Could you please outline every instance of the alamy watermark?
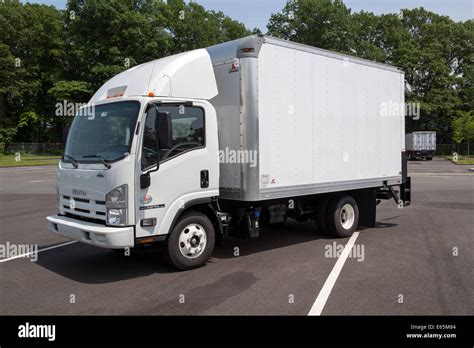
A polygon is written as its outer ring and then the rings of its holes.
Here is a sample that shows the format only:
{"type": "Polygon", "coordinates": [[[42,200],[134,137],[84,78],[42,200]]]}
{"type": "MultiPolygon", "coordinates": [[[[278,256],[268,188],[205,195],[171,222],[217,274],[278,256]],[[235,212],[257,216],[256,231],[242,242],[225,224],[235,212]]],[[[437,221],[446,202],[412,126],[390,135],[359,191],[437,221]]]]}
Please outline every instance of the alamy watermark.
{"type": "MultiPolygon", "coordinates": [[[[346,246],[342,244],[338,244],[335,242],[325,245],[325,251],[324,256],[327,258],[339,258],[341,255],[345,247],[346,246]]],[[[363,262],[365,259],[365,246],[362,244],[354,244],[349,253],[349,257],[357,259],[358,262],[363,262]]]]}
{"type": "Polygon", "coordinates": [[[55,115],[63,117],[71,116],[79,116],[86,117],[90,120],[93,120],[95,117],[95,104],[93,103],[89,104],[85,103],[77,103],[69,102],[66,100],[64,100],[55,104],[55,115]]]}
{"type": "Polygon", "coordinates": [[[19,325],[18,330],[18,338],[45,338],[49,341],[55,341],[55,336],[56,338],[55,332],[56,332],[55,328],[56,328],[54,324],[48,325],[41,325],[31,324],[27,321],[24,325],[19,325]]]}
{"type": "Polygon", "coordinates": [[[410,117],[414,120],[420,120],[420,103],[405,103],[395,102],[390,100],[387,102],[382,102],[380,105],[380,114],[383,116],[403,116],[410,117]]]}
{"type": "Polygon", "coordinates": [[[4,244],[0,244],[0,259],[5,259],[17,257],[30,258],[30,262],[36,262],[38,259],[38,244],[13,244],[8,241],[4,244]]]}
{"type": "Polygon", "coordinates": [[[256,167],[257,163],[257,150],[233,150],[226,147],[225,149],[219,151],[219,163],[235,163],[250,164],[250,167],[256,167]]]}

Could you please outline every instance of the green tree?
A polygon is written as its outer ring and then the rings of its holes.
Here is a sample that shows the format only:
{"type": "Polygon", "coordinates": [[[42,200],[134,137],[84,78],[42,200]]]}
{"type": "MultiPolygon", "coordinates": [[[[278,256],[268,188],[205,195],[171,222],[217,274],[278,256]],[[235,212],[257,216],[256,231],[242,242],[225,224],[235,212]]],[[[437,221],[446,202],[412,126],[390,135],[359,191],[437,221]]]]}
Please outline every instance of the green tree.
{"type": "Polygon", "coordinates": [[[64,15],[68,55],[66,59],[66,77],[73,80],[87,82],[94,91],[109,78],[132,66],[172,54],[203,47],[244,36],[249,33],[243,24],[232,20],[221,12],[208,11],[200,5],[194,2],[186,3],[181,0],[171,0],[167,2],[155,0],[138,0],[126,1],[120,0],[98,1],[69,0],[64,15]]]}
{"type": "Polygon", "coordinates": [[[469,111],[474,109],[473,101],[474,97],[473,86],[474,64],[473,43],[474,27],[473,20],[456,23],[446,16],[441,16],[420,7],[412,10],[404,9],[395,14],[375,15],[369,12],[352,13],[340,0],[289,0],[280,13],[272,14],[267,27],[270,35],[322,48],[341,52],[397,66],[405,72],[405,79],[413,88],[413,93],[406,98],[407,102],[421,103],[421,120],[407,119],[407,131],[420,130],[437,130],[439,142],[451,141],[452,136],[452,121],[458,111],[469,111]]]}
{"type": "Polygon", "coordinates": [[[160,58],[168,53],[170,44],[168,35],[163,26],[165,19],[162,14],[166,5],[160,1],[123,1],[119,0],[99,1],[69,0],[63,18],[65,23],[66,47],[68,54],[65,60],[65,66],[64,77],[68,80],[83,81],[91,86],[91,93],[99,87],[106,80],[120,72],[146,60],[160,58]]]}
{"type": "Polygon", "coordinates": [[[407,125],[410,130],[437,130],[439,142],[446,142],[450,140],[452,131],[451,124],[457,110],[461,109],[462,102],[459,96],[461,86],[463,82],[462,72],[459,68],[459,62],[464,60],[463,46],[465,42],[459,38],[463,30],[462,24],[453,22],[449,17],[438,15],[422,8],[411,10],[403,10],[403,24],[406,30],[410,33],[412,50],[411,54],[416,58],[415,62],[409,55],[410,51],[400,57],[395,61],[406,73],[406,78],[414,88],[414,97],[421,102],[421,121],[408,120],[407,125]]]}
{"type": "Polygon", "coordinates": [[[467,144],[467,155],[470,156],[470,144],[474,139],[474,112],[469,112],[459,111],[457,116],[452,122],[453,133],[452,140],[457,144],[461,144],[464,140],[467,144]]]}
{"type": "Polygon", "coordinates": [[[209,46],[243,37],[250,34],[244,25],[224,15],[222,12],[208,11],[202,6],[195,2],[191,2],[187,3],[182,0],[169,0],[166,15],[166,29],[170,33],[172,44],[172,52],[176,53],[209,46]]]}
{"type": "Polygon", "coordinates": [[[23,5],[18,1],[7,0],[0,5],[0,26],[2,30],[0,37],[0,59],[2,66],[0,77],[0,123],[2,128],[10,134],[14,134],[17,139],[36,142],[48,136],[50,130],[54,125],[53,113],[54,109],[52,101],[47,92],[61,72],[61,61],[63,57],[63,25],[60,14],[54,7],[27,3],[23,5]],[[37,117],[36,123],[19,128],[20,115],[32,115],[33,112],[37,117]],[[35,128],[33,132],[30,128],[35,128]]]}
{"type": "Polygon", "coordinates": [[[23,3],[18,0],[5,0],[0,3],[0,65],[0,142],[24,141],[29,142],[58,141],[61,137],[64,118],[55,117],[55,105],[59,102],[85,103],[105,81],[120,72],[138,64],[187,50],[211,45],[245,36],[250,33],[243,24],[233,20],[221,12],[209,11],[195,2],[187,3],[181,0],[69,0],[65,10],[58,10],[51,6],[23,3]]]}
{"type": "Polygon", "coordinates": [[[345,6],[341,0],[289,0],[286,4],[281,13],[272,14],[267,26],[269,35],[317,47],[334,50],[339,52],[348,53],[353,52],[354,34],[354,29],[351,14],[351,10],[345,6]]]}

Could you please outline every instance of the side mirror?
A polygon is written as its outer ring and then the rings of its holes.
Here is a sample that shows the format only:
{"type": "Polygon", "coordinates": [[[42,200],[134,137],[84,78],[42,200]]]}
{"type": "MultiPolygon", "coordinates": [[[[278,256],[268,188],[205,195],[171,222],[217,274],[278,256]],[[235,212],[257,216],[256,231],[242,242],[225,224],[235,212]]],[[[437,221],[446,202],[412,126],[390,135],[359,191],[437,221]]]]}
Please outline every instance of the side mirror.
{"type": "Polygon", "coordinates": [[[149,172],[148,173],[142,174],[140,177],[140,188],[143,189],[148,188],[151,184],[151,178],[149,172]]]}
{"type": "Polygon", "coordinates": [[[171,117],[169,112],[158,112],[157,106],[153,106],[148,110],[147,117],[155,117],[155,137],[156,141],[155,145],[156,155],[154,162],[156,164],[156,168],[145,173],[141,175],[140,180],[140,187],[144,189],[149,187],[151,183],[150,173],[159,170],[159,149],[170,149],[172,146],[172,138],[171,117]]]}
{"type": "Polygon", "coordinates": [[[156,129],[156,134],[158,134],[159,143],[158,145],[160,149],[170,149],[172,146],[172,132],[171,117],[169,112],[158,112],[156,120],[157,124],[155,125],[156,129]]]}

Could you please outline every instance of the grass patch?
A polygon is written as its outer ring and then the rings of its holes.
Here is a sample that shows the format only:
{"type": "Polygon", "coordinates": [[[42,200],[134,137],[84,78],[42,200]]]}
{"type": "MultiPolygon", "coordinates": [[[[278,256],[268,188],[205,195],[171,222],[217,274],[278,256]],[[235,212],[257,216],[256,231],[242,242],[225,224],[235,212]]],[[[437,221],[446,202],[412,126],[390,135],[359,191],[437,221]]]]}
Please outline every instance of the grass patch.
{"type": "Polygon", "coordinates": [[[459,155],[458,157],[458,161],[453,161],[453,157],[451,156],[446,156],[446,158],[456,164],[465,165],[474,165],[474,156],[463,156],[459,155]]]}
{"type": "Polygon", "coordinates": [[[52,165],[57,165],[62,156],[35,155],[29,154],[22,154],[17,162],[16,155],[0,155],[0,167],[10,167],[29,166],[52,165]]]}

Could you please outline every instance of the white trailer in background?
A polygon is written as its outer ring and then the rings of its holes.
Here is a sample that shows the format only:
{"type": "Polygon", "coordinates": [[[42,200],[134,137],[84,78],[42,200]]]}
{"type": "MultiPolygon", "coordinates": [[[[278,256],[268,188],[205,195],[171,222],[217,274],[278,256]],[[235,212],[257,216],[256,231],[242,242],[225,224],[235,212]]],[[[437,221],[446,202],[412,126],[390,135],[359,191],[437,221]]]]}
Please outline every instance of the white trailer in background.
{"type": "Polygon", "coordinates": [[[48,217],[49,229],[54,233],[94,245],[114,249],[140,246],[157,242],[165,243],[167,259],[180,270],[202,266],[211,255],[215,242],[228,234],[253,238],[258,237],[261,225],[283,223],[289,217],[299,221],[316,220],[315,230],[339,237],[349,237],[360,226],[375,226],[378,199],[394,198],[400,207],[410,204],[410,178],[406,176],[404,117],[400,115],[387,115],[381,112],[383,104],[404,103],[404,73],[394,67],[265,36],[255,35],[241,39],[160,59],[129,69],[106,82],[88,103],[95,106],[94,117],[82,118],[76,117],[70,130],[58,177],[58,215],[48,217]]]}
{"type": "Polygon", "coordinates": [[[407,134],[405,138],[406,149],[406,153],[407,159],[413,159],[422,158],[426,160],[432,160],[436,150],[436,131],[420,131],[407,134]]]}

